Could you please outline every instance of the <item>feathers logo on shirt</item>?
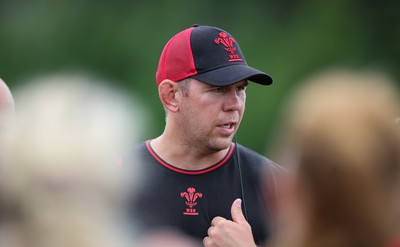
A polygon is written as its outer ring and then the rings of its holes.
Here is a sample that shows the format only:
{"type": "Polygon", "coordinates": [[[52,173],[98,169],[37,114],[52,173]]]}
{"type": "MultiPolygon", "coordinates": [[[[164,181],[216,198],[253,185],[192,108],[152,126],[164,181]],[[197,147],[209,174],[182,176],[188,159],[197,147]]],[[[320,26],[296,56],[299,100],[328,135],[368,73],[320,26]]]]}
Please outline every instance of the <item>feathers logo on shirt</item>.
{"type": "Polygon", "coordinates": [[[197,199],[202,197],[203,195],[202,193],[196,192],[196,189],[192,187],[187,188],[187,192],[182,192],[181,191],[180,196],[185,198],[186,200],[186,202],[185,202],[188,207],[183,213],[185,215],[194,216],[199,214],[194,207],[197,205],[197,199]]]}

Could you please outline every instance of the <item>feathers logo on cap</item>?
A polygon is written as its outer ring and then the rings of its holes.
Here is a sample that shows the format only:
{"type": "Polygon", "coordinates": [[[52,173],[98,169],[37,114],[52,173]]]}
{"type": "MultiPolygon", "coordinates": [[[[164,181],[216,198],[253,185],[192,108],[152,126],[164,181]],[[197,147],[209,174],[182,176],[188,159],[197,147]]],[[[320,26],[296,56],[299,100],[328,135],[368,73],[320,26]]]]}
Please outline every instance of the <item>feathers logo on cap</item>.
{"type": "Polygon", "coordinates": [[[238,54],[235,54],[236,50],[236,47],[234,46],[235,40],[231,37],[230,37],[224,32],[220,32],[219,34],[219,38],[217,38],[213,41],[217,44],[221,44],[225,47],[224,49],[231,54],[229,54],[229,62],[242,62],[243,60],[244,59],[240,58],[238,54]]]}

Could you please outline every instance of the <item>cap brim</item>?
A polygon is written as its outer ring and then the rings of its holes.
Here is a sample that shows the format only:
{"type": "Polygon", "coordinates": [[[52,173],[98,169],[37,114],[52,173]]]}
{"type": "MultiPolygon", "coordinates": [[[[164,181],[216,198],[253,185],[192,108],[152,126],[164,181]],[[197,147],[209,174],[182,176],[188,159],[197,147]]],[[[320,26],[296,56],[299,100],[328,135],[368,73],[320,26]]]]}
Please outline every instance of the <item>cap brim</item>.
{"type": "Polygon", "coordinates": [[[227,86],[243,80],[248,80],[260,84],[264,85],[268,85],[272,84],[273,80],[270,76],[263,72],[253,68],[247,65],[242,64],[233,65],[224,67],[214,70],[191,76],[194,78],[205,83],[215,86],[227,86]]]}

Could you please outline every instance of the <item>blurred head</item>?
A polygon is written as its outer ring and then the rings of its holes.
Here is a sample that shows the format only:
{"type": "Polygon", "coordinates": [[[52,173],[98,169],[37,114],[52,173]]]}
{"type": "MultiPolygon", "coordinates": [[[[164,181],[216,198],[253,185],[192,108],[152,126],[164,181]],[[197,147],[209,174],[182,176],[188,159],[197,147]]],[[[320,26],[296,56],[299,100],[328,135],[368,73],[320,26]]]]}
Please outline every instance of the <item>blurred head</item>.
{"type": "Polygon", "coordinates": [[[116,158],[128,147],[136,141],[143,117],[138,102],[133,102],[125,95],[116,89],[106,85],[103,81],[84,75],[65,74],[39,78],[30,82],[14,93],[18,104],[18,113],[7,126],[0,141],[1,153],[0,169],[2,188],[2,192],[7,202],[17,210],[14,220],[20,224],[33,246],[42,246],[46,242],[53,246],[98,246],[102,244],[109,246],[116,244],[111,236],[115,233],[119,234],[129,229],[115,229],[119,226],[117,221],[123,219],[119,214],[123,212],[124,204],[135,184],[136,172],[130,167],[120,167],[115,162],[116,158]]]}
{"type": "Polygon", "coordinates": [[[14,104],[14,100],[11,92],[9,88],[5,82],[0,78],[0,122],[4,122],[2,121],[8,116],[14,112],[14,108],[15,108],[14,104]]]}
{"type": "MultiPolygon", "coordinates": [[[[308,226],[308,237],[340,229],[348,231],[353,237],[353,246],[365,246],[365,241],[369,241],[373,247],[384,242],[386,237],[393,233],[393,227],[396,223],[395,216],[399,211],[394,202],[398,192],[400,177],[400,132],[393,120],[400,112],[398,90],[390,80],[382,75],[370,72],[331,71],[317,75],[305,82],[294,92],[285,108],[280,142],[278,146],[280,150],[275,160],[292,170],[293,174],[296,201],[301,208],[308,226]],[[364,243],[356,242],[364,238],[364,243]]],[[[340,240],[331,239],[332,243],[340,240]]]]}

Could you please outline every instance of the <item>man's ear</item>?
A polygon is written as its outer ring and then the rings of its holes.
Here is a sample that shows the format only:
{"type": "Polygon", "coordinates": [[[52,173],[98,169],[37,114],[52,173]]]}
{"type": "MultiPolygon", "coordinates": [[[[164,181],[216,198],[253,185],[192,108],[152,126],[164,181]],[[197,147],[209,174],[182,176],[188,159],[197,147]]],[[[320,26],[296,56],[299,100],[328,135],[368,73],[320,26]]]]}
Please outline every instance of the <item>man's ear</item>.
{"type": "Polygon", "coordinates": [[[166,109],[172,112],[177,112],[178,110],[178,103],[177,99],[176,94],[178,90],[178,85],[177,83],[170,80],[164,80],[159,84],[158,89],[160,99],[162,103],[166,109]]]}

